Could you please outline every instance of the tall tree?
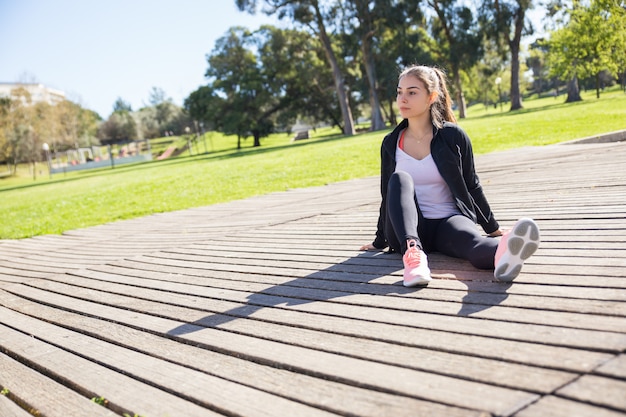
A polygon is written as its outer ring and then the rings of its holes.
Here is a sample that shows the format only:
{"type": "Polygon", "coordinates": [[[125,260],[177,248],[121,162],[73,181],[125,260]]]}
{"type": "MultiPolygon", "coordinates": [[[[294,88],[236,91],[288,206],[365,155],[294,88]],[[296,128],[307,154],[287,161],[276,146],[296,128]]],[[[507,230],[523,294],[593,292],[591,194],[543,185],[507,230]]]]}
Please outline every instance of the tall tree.
{"type": "Polygon", "coordinates": [[[19,162],[30,162],[33,167],[33,175],[36,176],[35,164],[43,159],[43,143],[47,143],[52,152],[61,151],[80,146],[86,146],[97,143],[95,135],[99,118],[95,112],[83,108],[78,104],[65,100],[53,105],[43,102],[34,103],[28,92],[25,88],[17,88],[11,91],[10,97],[0,99],[0,160],[5,161],[13,165],[13,170],[19,162]]]}
{"type": "Polygon", "coordinates": [[[255,33],[242,28],[231,28],[227,35],[218,40],[214,49],[207,59],[209,66],[206,73],[209,83],[192,93],[185,101],[185,106],[192,118],[205,123],[208,127],[243,138],[252,135],[254,139],[254,146],[260,146],[260,139],[274,131],[277,126],[285,130],[300,116],[318,116],[329,108],[323,101],[332,101],[327,93],[320,94],[319,81],[327,79],[324,69],[315,61],[316,47],[311,44],[312,38],[308,33],[263,26],[255,33]]]}
{"type": "Polygon", "coordinates": [[[461,78],[461,70],[469,71],[476,63],[483,53],[481,48],[483,35],[479,29],[476,18],[472,10],[457,0],[428,0],[428,5],[435,11],[437,18],[433,24],[433,33],[440,46],[439,50],[445,52],[441,58],[450,65],[460,118],[466,118],[466,105],[461,78]]]}
{"type": "Polygon", "coordinates": [[[103,144],[109,144],[123,142],[137,139],[137,124],[131,113],[127,111],[116,111],[110,115],[108,119],[99,126],[97,136],[103,144]]]}
{"type": "Polygon", "coordinates": [[[120,97],[118,97],[115,102],[113,106],[113,112],[132,112],[132,108],[130,103],[124,100],[120,97]]]}
{"type": "MultiPolygon", "coordinates": [[[[626,9],[613,0],[593,0],[587,5],[576,4],[574,8],[569,11],[569,21],[564,27],[551,33],[550,39],[547,43],[549,52],[548,58],[551,74],[576,84],[577,80],[591,77],[595,78],[596,96],[600,98],[600,73],[605,70],[617,76],[620,71],[624,69],[624,55],[626,51],[626,9]]],[[[568,102],[581,100],[577,85],[572,85],[568,90],[568,102]]]]}
{"type": "Polygon", "coordinates": [[[30,131],[29,122],[28,108],[32,103],[30,95],[26,89],[22,88],[18,88],[11,91],[10,97],[0,99],[1,108],[0,115],[0,149],[5,159],[10,162],[12,173],[16,171],[17,165],[23,158],[26,154],[25,150],[30,131]]]}
{"type": "MultiPolygon", "coordinates": [[[[265,13],[269,15],[277,14],[280,19],[287,18],[303,26],[320,39],[333,73],[337,97],[343,120],[343,134],[348,135],[354,135],[355,131],[349,97],[345,81],[338,58],[334,50],[332,41],[327,26],[332,25],[337,13],[337,1],[324,1],[321,5],[318,0],[262,0],[266,6],[265,13]]],[[[247,11],[254,14],[257,7],[258,0],[235,0],[237,7],[242,11],[247,11]]]]}
{"type": "Polygon", "coordinates": [[[526,12],[533,7],[533,0],[483,0],[481,11],[481,20],[483,25],[493,38],[502,37],[506,44],[510,56],[511,72],[510,98],[511,102],[510,110],[517,110],[523,108],[520,87],[520,49],[522,36],[533,32],[532,25],[526,20],[526,12]]]}
{"type": "Polygon", "coordinates": [[[156,87],[152,87],[149,97],[149,103],[154,109],[154,115],[156,118],[156,122],[159,130],[163,130],[166,129],[166,125],[174,118],[178,108],[174,104],[171,98],[168,97],[163,89],[156,87]]]}
{"type": "Polygon", "coordinates": [[[373,54],[378,82],[377,92],[385,118],[392,125],[396,124],[395,101],[399,73],[402,68],[414,64],[431,64],[435,62],[432,52],[435,48],[431,38],[426,31],[427,26],[421,7],[420,9],[421,0],[380,0],[376,2],[374,11],[377,17],[377,29],[374,46],[376,50],[373,54]]]}
{"type": "Polygon", "coordinates": [[[378,95],[378,80],[375,62],[375,50],[377,41],[381,34],[380,29],[381,21],[384,16],[381,12],[381,7],[384,7],[388,1],[384,0],[375,1],[369,0],[352,0],[347,2],[352,9],[352,13],[346,20],[350,21],[352,16],[358,21],[358,25],[354,25],[353,29],[359,41],[360,51],[362,58],[362,64],[365,70],[368,89],[369,102],[371,110],[371,131],[381,130],[386,128],[383,118],[380,102],[378,95]]]}

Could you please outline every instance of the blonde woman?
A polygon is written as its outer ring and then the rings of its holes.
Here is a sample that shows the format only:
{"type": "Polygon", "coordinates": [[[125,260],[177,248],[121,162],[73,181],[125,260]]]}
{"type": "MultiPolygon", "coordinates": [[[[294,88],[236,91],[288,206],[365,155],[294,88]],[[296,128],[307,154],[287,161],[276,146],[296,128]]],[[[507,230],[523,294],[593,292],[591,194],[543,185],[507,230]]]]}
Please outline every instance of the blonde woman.
{"type": "Polygon", "coordinates": [[[510,281],[517,277],[525,260],[535,252],[540,242],[539,229],[535,222],[528,218],[520,219],[509,232],[503,234],[490,208],[475,171],[472,147],[469,137],[456,123],[444,73],[437,68],[426,66],[411,66],[400,73],[397,91],[397,106],[403,120],[383,141],[381,148],[381,189],[382,197],[376,235],[373,242],[362,246],[360,250],[388,249],[403,254],[404,272],[403,281],[405,286],[427,285],[431,280],[426,253],[436,251],[452,257],[465,259],[479,269],[493,269],[495,278],[502,281],[510,281]],[[482,227],[487,236],[479,232],[476,223],[482,227]]]}

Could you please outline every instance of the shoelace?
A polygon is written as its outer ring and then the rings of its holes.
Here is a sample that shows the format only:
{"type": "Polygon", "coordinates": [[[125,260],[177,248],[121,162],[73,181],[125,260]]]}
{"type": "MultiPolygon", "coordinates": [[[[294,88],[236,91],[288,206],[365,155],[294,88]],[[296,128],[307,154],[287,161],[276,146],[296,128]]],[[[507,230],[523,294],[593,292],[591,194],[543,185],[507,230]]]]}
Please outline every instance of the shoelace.
{"type": "Polygon", "coordinates": [[[421,261],[421,251],[415,246],[415,242],[410,242],[407,250],[405,254],[405,261],[409,267],[414,268],[419,266],[421,261]]]}

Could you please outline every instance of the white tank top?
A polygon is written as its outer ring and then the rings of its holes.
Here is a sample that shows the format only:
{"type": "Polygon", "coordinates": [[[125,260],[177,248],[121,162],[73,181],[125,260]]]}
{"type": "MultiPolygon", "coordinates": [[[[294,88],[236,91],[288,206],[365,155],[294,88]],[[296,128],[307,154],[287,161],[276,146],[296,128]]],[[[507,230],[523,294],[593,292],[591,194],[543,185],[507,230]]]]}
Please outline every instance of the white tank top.
{"type": "Polygon", "coordinates": [[[416,196],[420,209],[424,217],[430,219],[435,219],[446,218],[457,214],[461,214],[454,201],[454,197],[442,176],[440,174],[431,154],[421,160],[417,160],[406,153],[401,149],[397,147],[396,154],[396,167],[395,171],[402,171],[406,172],[413,178],[416,196]]]}

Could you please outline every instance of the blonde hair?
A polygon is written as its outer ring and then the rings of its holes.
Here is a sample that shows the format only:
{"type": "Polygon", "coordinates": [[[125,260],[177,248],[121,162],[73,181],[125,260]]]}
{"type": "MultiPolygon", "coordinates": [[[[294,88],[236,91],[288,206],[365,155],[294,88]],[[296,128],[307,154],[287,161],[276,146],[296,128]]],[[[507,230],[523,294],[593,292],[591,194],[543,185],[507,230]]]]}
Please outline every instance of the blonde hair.
{"type": "Polygon", "coordinates": [[[406,76],[413,76],[422,81],[426,88],[429,95],[436,93],[435,101],[430,105],[431,121],[436,127],[441,128],[446,121],[456,123],[456,118],[452,109],[452,102],[447,87],[445,73],[440,69],[433,67],[419,65],[415,65],[406,68],[400,73],[399,78],[400,79],[406,76]]]}

